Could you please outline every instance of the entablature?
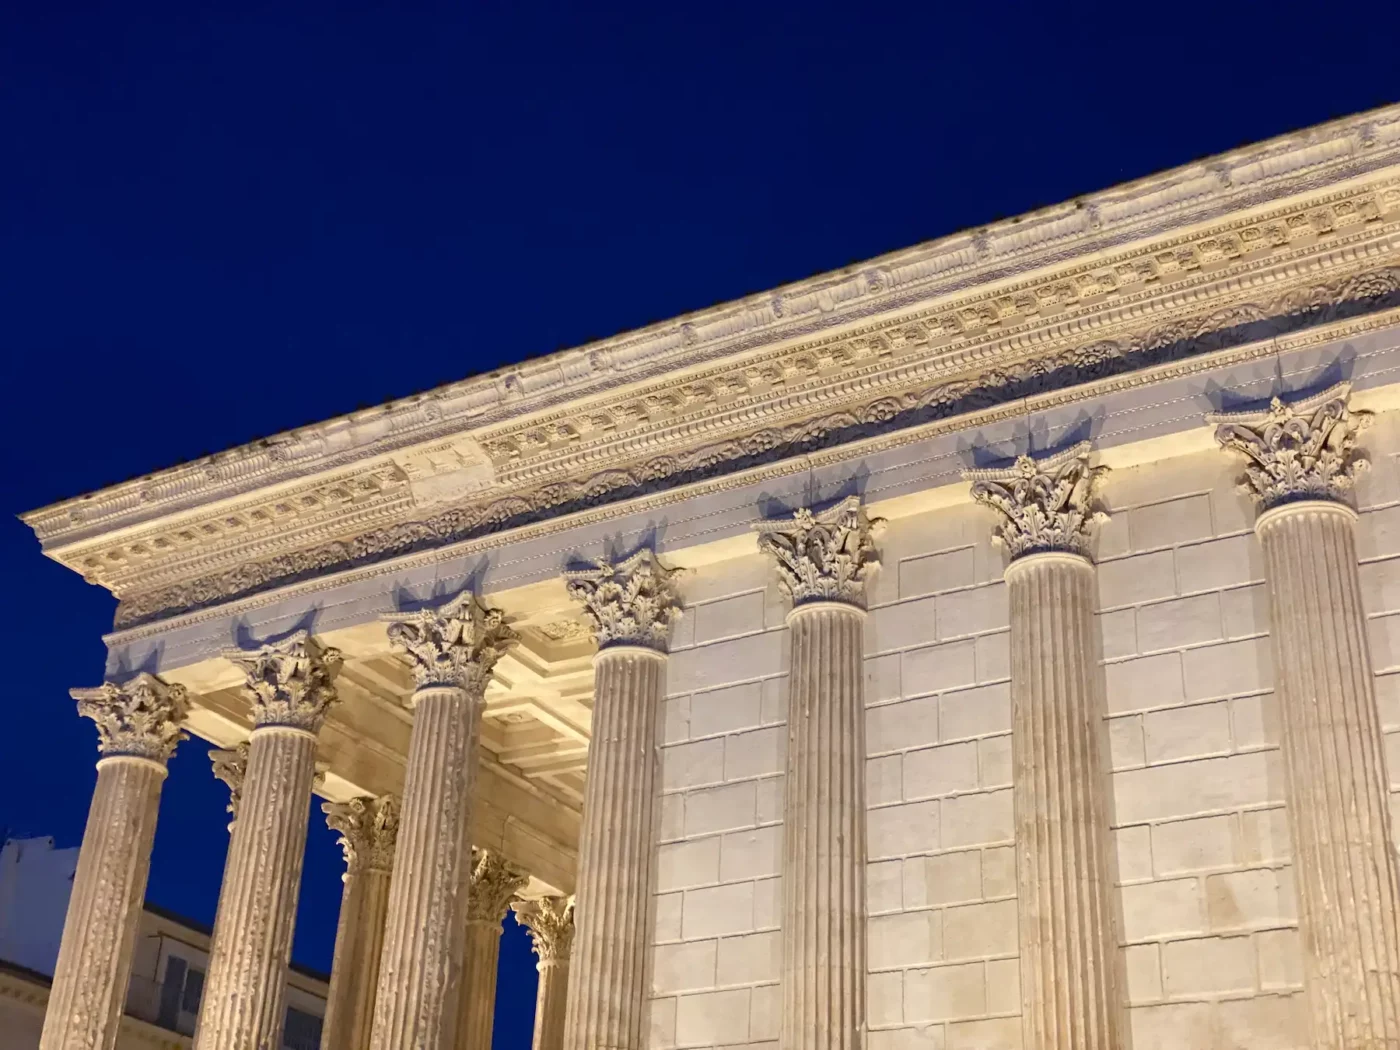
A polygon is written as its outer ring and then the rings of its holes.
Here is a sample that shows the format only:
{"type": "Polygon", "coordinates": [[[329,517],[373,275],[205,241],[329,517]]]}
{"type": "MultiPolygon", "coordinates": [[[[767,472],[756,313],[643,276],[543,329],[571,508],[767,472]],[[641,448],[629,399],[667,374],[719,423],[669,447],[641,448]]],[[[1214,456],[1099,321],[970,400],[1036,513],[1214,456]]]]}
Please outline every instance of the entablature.
{"type": "Polygon", "coordinates": [[[1247,338],[1250,324],[1286,331],[1338,311],[1383,308],[1400,289],[1400,106],[1287,137],[725,306],[260,442],[26,515],[48,553],[123,598],[118,623],[133,625],[316,575],[644,494],[948,416],[1114,370],[1124,371],[1247,338]]]}

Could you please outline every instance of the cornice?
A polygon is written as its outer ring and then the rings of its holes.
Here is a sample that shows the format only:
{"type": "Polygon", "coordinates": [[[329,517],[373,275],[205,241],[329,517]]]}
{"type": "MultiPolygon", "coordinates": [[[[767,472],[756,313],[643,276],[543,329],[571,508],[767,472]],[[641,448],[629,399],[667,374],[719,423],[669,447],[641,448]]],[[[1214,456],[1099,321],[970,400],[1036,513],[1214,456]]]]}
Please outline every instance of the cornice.
{"type": "Polygon", "coordinates": [[[824,411],[781,419],[637,461],[618,458],[616,467],[567,474],[543,486],[451,508],[423,518],[391,523],[299,550],[284,550],[264,560],[242,559],[234,568],[136,595],[119,609],[118,628],[317,576],[511,529],[596,506],[612,504],[943,419],[958,417],[1000,404],[1016,404],[1029,395],[1073,388],[1100,379],[1400,306],[1400,266],[1365,269],[1375,257],[1358,252],[1347,266],[1323,267],[1341,275],[1320,283],[1309,266],[1289,281],[1265,287],[1269,298],[1242,299],[1238,292],[1256,290],[1247,282],[1233,282],[1231,298],[1208,297],[1159,316],[1144,309],[1137,328],[1124,324],[1084,341],[1065,343],[1057,353],[1022,354],[981,369],[905,386],[899,390],[856,388],[863,400],[826,395],[814,401],[824,411]]]}
{"type": "MultiPolygon", "coordinates": [[[[677,487],[659,489],[624,502],[565,512],[513,529],[507,534],[493,532],[435,547],[334,569],[227,600],[207,604],[140,623],[121,625],[105,639],[110,646],[125,645],[230,616],[255,616],[262,608],[309,598],[328,586],[343,586],[413,572],[446,559],[469,560],[506,545],[565,535],[630,514],[659,514],[687,502],[885,453],[954,432],[974,432],[1010,419],[1032,416],[1128,391],[1296,351],[1341,342],[1400,327],[1399,306],[1342,319],[1320,320],[1316,327],[1298,329],[1132,371],[1113,373],[1078,386],[1054,389],[989,405],[963,415],[943,418],[717,476],[677,487]]],[[[562,557],[574,549],[568,542],[558,553],[562,557]]]]}
{"type": "MultiPolygon", "coordinates": [[[[1154,267],[1158,277],[1121,282],[1116,290],[1043,316],[1044,311],[1001,317],[940,347],[892,352],[911,331],[928,332],[924,314],[887,318],[784,355],[811,362],[807,375],[782,380],[762,393],[703,407],[701,412],[664,414],[623,431],[556,450],[517,469],[501,464],[484,484],[480,454],[459,440],[429,450],[454,467],[471,458],[465,473],[470,492],[501,499],[617,467],[693,451],[704,444],[792,425],[818,409],[867,406],[874,391],[896,396],[961,370],[1012,367],[1035,353],[1048,360],[1075,340],[1110,337],[1155,323],[1277,295],[1276,288],[1318,275],[1356,272],[1393,256],[1400,239],[1400,212],[1380,212],[1376,188],[1352,189],[1189,237],[1142,246],[1115,265],[1134,274],[1154,267]],[[1289,215],[1305,215],[1326,230],[1210,265],[1201,244],[1216,244],[1287,220],[1289,215]],[[1165,277],[1154,256],[1191,261],[1165,277]],[[1335,222],[1338,209],[1358,221],[1335,222]]],[[[121,541],[66,550],[59,557],[123,598],[199,578],[218,570],[373,531],[377,527],[429,516],[416,497],[420,485],[440,482],[430,471],[433,456],[420,451],[372,464],[359,474],[340,473],[195,516],[122,535],[121,541]]],[[[728,363],[731,377],[756,371],[751,359],[728,363]]],[[[1111,282],[1111,260],[1100,260],[1097,289],[1111,282]]]]}
{"type": "MultiPolygon", "coordinates": [[[[66,548],[125,529],[330,471],[346,469],[403,449],[468,433],[488,439],[492,427],[527,429],[525,419],[663,375],[670,378],[722,358],[822,335],[882,314],[919,309],[969,289],[993,287],[1022,275],[1259,207],[1300,193],[1319,192],[1400,163],[1400,106],[1392,106],[1285,136],[1007,221],[968,231],[727,304],[305,428],[294,430],[24,515],[48,551],[66,548]]],[[[1285,242],[1307,238],[1317,231],[1306,217],[1278,229],[1285,242]]],[[[1070,287],[1077,300],[1097,296],[1092,277],[1083,285],[1070,287]]],[[[1002,309],[994,300],[981,305],[987,321],[1002,309]]],[[[960,325],[968,319],[956,311],[947,315],[960,325]]]]}

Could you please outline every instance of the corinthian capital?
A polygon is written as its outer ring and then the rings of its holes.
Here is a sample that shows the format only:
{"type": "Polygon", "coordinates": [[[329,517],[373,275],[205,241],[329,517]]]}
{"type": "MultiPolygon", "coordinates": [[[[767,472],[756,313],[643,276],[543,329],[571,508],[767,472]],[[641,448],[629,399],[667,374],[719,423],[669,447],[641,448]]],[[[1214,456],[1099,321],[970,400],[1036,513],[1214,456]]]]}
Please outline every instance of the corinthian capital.
{"type": "Polygon", "coordinates": [[[1216,426],[1216,438],[1222,447],[1243,455],[1247,461],[1240,488],[1252,496],[1261,510],[1299,500],[1344,501],[1356,478],[1368,464],[1356,447],[1358,432],[1370,423],[1372,413],[1352,410],[1348,405],[1351,384],[1343,383],[1305,399],[1288,404],[1275,396],[1266,412],[1211,413],[1205,420],[1216,426]]]}
{"type": "Polygon", "coordinates": [[[518,638],[506,624],[503,611],[484,606],[471,591],[465,591],[438,608],[384,615],[381,619],[388,624],[387,632],[391,645],[408,656],[419,688],[440,687],[461,688],[477,698],[481,696],[490,680],[491,671],[499,658],[518,638]]]}
{"type": "Polygon", "coordinates": [[[467,918],[469,922],[499,926],[512,899],[528,882],[528,875],[513,867],[494,851],[474,849],[467,910],[467,918]]]}
{"type": "Polygon", "coordinates": [[[95,721],[99,736],[99,751],[104,756],[134,756],[164,763],[168,761],[179,741],[187,737],[180,727],[188,711],[188,694],[183,686],[165,683],[151,674],[143,673],[121,685],[108,682],[96,688],[72,689],[70,695],[76,700],[79,714],[95,721]]]}
{"type": "Polygon", "coordinates": [[[339,650],[322,646],[304,630],[279,642],[267,644],[255,650],[226,650],[223,655],[242,669],[246,675],[245,688],[252,702],[255,726],[284,726],[319,732],[329,708],[337,699],[334,681],[342,662],[339,650]]]}
{"type": "Polygon", "coordinates": [[[230,749],[211,749],[209,755],[214,776],[229,788],[230,798],[225,810],[231,815],[228,828],[231,832],[236,822],[241,792],[246,774],[250,747],[246,741],[230,749]]]}
{"type": "Polygon", "coordinates": [[[540,968],[570,957],[575,928],[574,919],[574,897],[555,897],[524,900],[517,899],[512,906],[517,918],[528,929],[540,968]]]}
{"type": "Polygon", "coordinates": [[[777,568],[779,587],[795,606],[814,601],[833,601],[864,607],[866,599],[866,580],[879,563],[872,532],[884,522],[867,517],[857,497],[852,496],[818,514],[805,507],[798,509],[790,520],[760,522],[756,527],[759,548],[773,558],[777,568]]]}
{"type": "Polygon", "coordinates": [[[1090,445],[1086,441],[1041,460],[1021,455],[1010,468],[966,471],[962,477],[972,483],[971,494],[975,501],[995,510],[1001,517],[994,537],[1005,546],[1013,560],[1028,554],[1059,550],[1088,556],[1092,526],[1107,520],[1107,515],[1098,504],[1097,493],[1109,468],[1089,465],[1090,445]]]}
{"type": "Polygon", "coordinates": [[[327,802],[322,804],[328,827],[338,833],[346,864],[346,871],[341,878],[345,881],[364,870],[387,872],[392,870],[399,820],[399,802],[393,795],[377,797],[359,797],[344,803],[327,802]]]}
{"type": "Polygon", "coordinates": [[[651,549],[642,549],[617,564],[599,560],[592,568],[565,572],[564,578],[569,596],[582,604],[600,649],[612,645],[636,645],[666,652],[670,625],[681,615],[681,604],[675,581],[678,571],[665,568],[651,549]]]}

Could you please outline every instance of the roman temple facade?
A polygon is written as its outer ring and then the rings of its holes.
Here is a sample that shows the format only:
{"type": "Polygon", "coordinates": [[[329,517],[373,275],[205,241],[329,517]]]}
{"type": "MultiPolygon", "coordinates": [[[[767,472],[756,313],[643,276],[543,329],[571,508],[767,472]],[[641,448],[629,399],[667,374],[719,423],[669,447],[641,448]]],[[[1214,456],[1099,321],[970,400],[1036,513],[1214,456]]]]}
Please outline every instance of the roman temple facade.
{"type": "Polygon", "coordinates": [[[194,1048],[256,1050],[277,1044],[312,794],[346,844],[342,915],[323,1032],[328,1050],[487,1050],[501,918],[514,907],[540,955],[536,1050],[1002,1050],[1396,1050],[1400,1039],[1400,162],[1400,106],[1343,120],[654,326],[267,439],[25,515],[46,553],[119,597],[105,683],[74,683],[78,712],[97,723],[99,774],[43,1033],[42,1050],[108,1050],[126,993],[165,764],[184,732],[214,742],[235,805],[228,857],[194,1048]]]}

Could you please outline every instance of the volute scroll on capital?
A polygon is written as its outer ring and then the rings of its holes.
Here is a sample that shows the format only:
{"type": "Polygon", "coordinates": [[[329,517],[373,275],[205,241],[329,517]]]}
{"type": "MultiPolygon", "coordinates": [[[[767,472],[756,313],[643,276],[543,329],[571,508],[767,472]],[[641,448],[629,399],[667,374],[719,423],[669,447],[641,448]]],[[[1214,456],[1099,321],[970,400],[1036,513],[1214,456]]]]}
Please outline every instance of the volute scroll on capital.
{"type": "Polygon", "coordinates": [[[1246,459],[1245,474],[1240,480],[1240,490],[1251,496],[1261,512],[1289,503],[1303,501],[1348,502],[1358,475],[1370,466],[1363,452],[1357,448],[1358,433],[1372,422],[1372,413],[1349,408],[1351,384],[1343,382],[1309,397],[1289,403],[1275,396],[1267,410],[1208,414],[1205,422],[1216,427],[1215,436],[1222,448],[1238,453],[1246,459]]]}
{"type": "Polygon", "coordinates": [[[392,870],[398,830],[400,810],[398,799],[391,794],[378,797],[359,797],[343,803],[326,802],[321,805],[329,828],[338,833],[338,842],[343,852],[347,868],[341,879],[346,881],[363,871],[388,872],[392,870]]]}
{"type": "Polygon", "coordinates": [[[79,715],[94,720],[99,736],[99,752],[104,757],[126,756],[146,759],[163,764],[169,760],[179,742],[188,737],[181,727],[189,711],[188,693],[184,686],[166,683],[154,675],[142,673],[122,684],[107,682],[95,688],[77,688],[69,691],[77,705],[79,715]]]}
{"type": "Polygon", "coordinates": [[[228,829],[231,833],[236,822],[242,789],[246,775],[250,746],[246,740],[229,749],[211,749],[209,755],[214,777],[222,782],[229,788],[230,798],[225,810],[230,814],[228,829]]]}
{"type": "Polygon", "coordinates": [[[760,550],[769,555],[776,565],[779,587],[794,607],[813,602],[834,602],[864,608],[866,603],[866,582],[880,563],[873,536],[884,524],[883,520],[868,517],[858,497],[851,496],[817,513],[808,508],[798,508],[791,518],[761,522],[755,525],[760,550]]]}
{"type": "Polygon", "coordinates": [[[570,896],[565,898],[551,897],[526,900],[517,898],[512,904],[517,920],[525,926],[531,938],[534,951],[539,960],[538,966],[545,966],[570,956],[575,932],[575,898],[570,896]]]}
{"type": "Polygon", "coordinates": [[[963,478],[971,483],[972,500],[996,511],[1000,518],[993,539],[1005,547],[1012,561],[1032,554],[1059,552],[1090,558],[1093,527],[1109,518],[1097,499],[1108,467],[1090,465],[1091,443],[1082,442],[1040,460],[1029,455],[1020,455],[1010,467],[964,471],[963,478]]]}
{"type": "Polygon", "coordinates": [[[529,876],[512,865],[494,850],[473,849],[473,859],[467,905],[467,922],[499,926],[517,893],[528,883],[529,876]]]}
{"type": "Polygon", "coordinates": [[[469,589],[438,608],[388,614],[382,616],[391,646],[409,658],[418,688],[461,688],[477,699],[482,697],[498,658],[519,638],[506,622],[502,610],[486,607],[469,589]]]}
{"type": "Polygon", "coordinates": [[[581,604],[600,649],[623,645],[638,646],[666,653],[670,628],[683,611],[677,584],[678,570],[664,567],[653,550],[643,548],[620,562],[598,561],[590,568],[566,571],[563,576],[569,596],[581,604]]]}
{"type": "Polygon", "coordinates": [[[340,650],[322,645],[306,631],[299,631],[282,641],[266,644],[254,650],[234,649],[225,651],[223,655],[242,669],[246,677],[245,688],[252,702],[255,727],[289,727],[317,733],[323,724],[328,710],[337,700],[334,680],[342,664],[340,650]]]}

